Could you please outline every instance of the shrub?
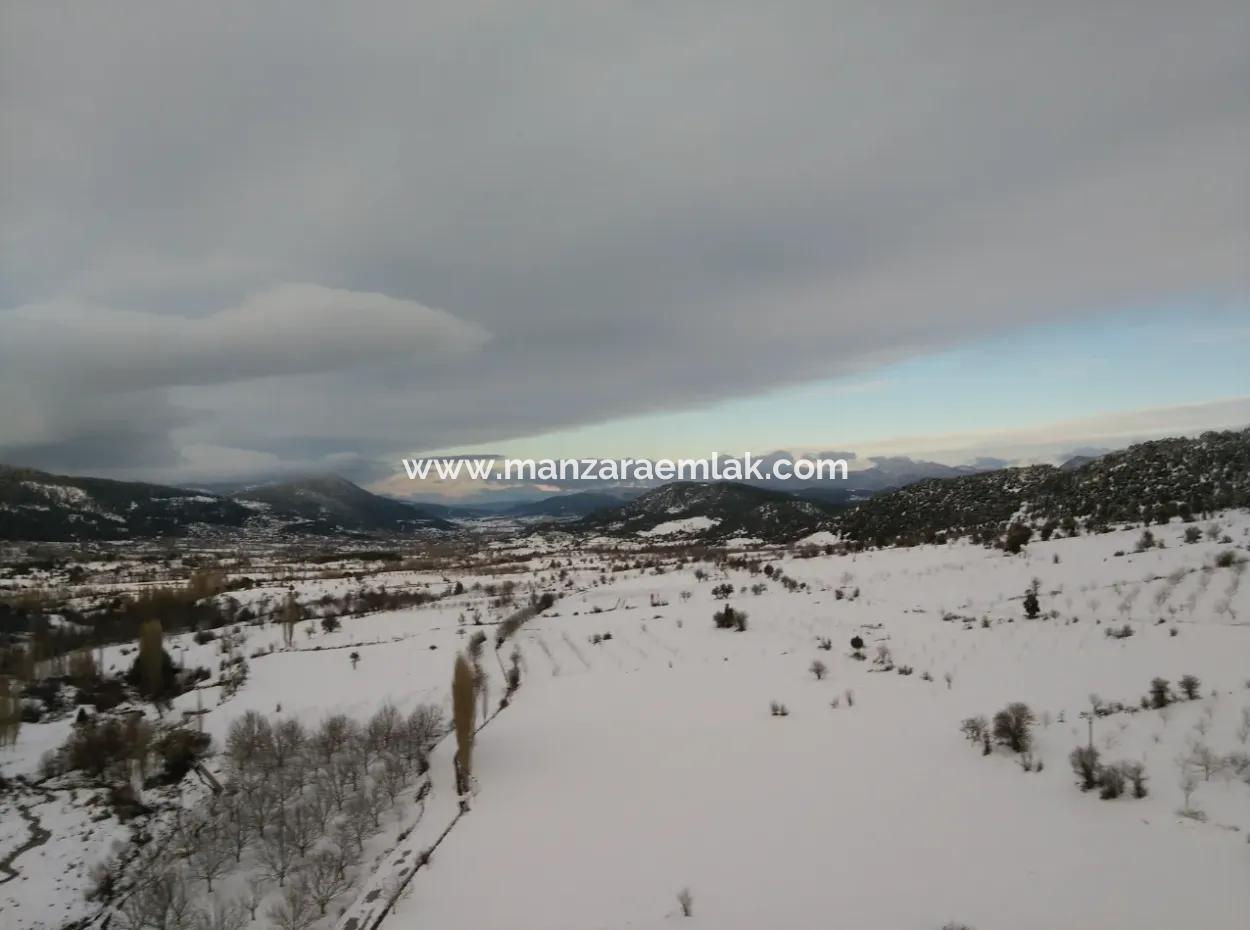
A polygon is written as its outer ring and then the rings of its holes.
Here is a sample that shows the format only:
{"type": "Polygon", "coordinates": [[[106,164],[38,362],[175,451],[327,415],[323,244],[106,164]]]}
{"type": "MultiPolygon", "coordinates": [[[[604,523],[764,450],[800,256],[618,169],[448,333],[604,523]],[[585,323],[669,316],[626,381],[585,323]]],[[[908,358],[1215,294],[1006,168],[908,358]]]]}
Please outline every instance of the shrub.
{"type": "Polygon", "coordinates": [[[1186,528],[1184,535],[1184,541],[1189,544],[1194,544],[1199,542],[1202,537],[1202,532],[1197,526],[1191,526],[1186,528]]]}
{"type": "Polygon", "coordinates": [[[969,741],[975,743],[983,740],[988,731],[988,720],[983,716],[976,716],[963,719],[960,730],[969,741]]]}
{"type": "Polygon", "coordinates": [[[809,668],[809,669],[817,681],[823,680],[827,671],[827,665],[818,659],[814,659],[809,668]]]}
{"type": "Polygon", "coordinates": [[[1167,680],[1160,677],[1157,677],[1152,680],[1150,687],[1150,692],[1152,707],[1159,709],[1166,707],[1171,703],[1170,684],[1167,680]]]}
{"type": "Polygon", "coordinates": [[[1078,777],[1081,790],[1088,791],[1098,786],[1100,782],[1100,772],[1099,753],[1097,749],[1091,746],[1076,747],[1070,754],[1069,759],[1074,772],[1078,777]]]}
{"type": "Polygon", "coordinates": [[[722,610],[714,612],[713,618],[716,629],[727,629],[739,631],[745,631],[747,626],[747,615],[745,611],[737,610],[727,603],[722,610]]]}
{"type": "Polygon", "coordinates": [[[1040,606],[1035,587],[1030,589],[1026,592],[1023,603],[1026,618],[1030,619],[1034,619],[1040,614],[1040,606]]]}
{"type": "Polygon", "coordinates": [[[1100,798],[1105,800],[1118,798],[1123,794],[1125,786],[1125,778],[1119,766],[1109,766],[1102,770],[1099,782],[1101,786],[1100,798]]]}
{"type": "Polygon", "coordinates": [[[993,734],[996,740],[1006,745],[1014,752],[1020,753],[1028,750],[1031,744],[1031,726],[1034,720],[1033,711],[1023,702],[1013,702],[995,715],[993,725],[993,734]]]}
{"type": "Polygon", "coordinates": [[[1224,550],[1216,555],[1214,563],[1217,568],[1226,568],[1231,567],[1235,563],[1237,559],[1235,551],[1231,550],[1224,550]]]}
{"type": "Polygon", "coordinates": [[[1143,764],[1136,761],[1120,762],[1119,769],[1123,775],[1131,784],[1133,797],[1139,799],[1146,797],[1148,792],[1145,786],[1147,776],[1143,764]]]}
{"type": "Polygon", "coordinates": [[[677,893],[677,898],[681,912],[684,917],[691,917],[693,912],[693,899],[689,888],[684,888],[677,893]]]}
{"type": "Polygon", "coordinates": [[[331,633],[335,632],[341,628],[341,623],[337,617],[333,615],[326,615],[321,620],[320,624],[324,633],[331,633]]]}
{"type": "Polygon", "coordinates": [[[1200,681],[1197,677],[1191,674],[1187,674],[1180,679],[1179,686],[1182,692],[1188,700],[1193,700],[1197,698],[1201,686],[1200,681]]]}
{"type": "Polygon", "coordinates": [[[788,708],[783,704],[773,700],[770,704],[771,716],[788,716],[788,708]]]}
{"type": "Polygon", "coordinates": [[[1003,548],[1011,554],[1018,554],[1024,545],[1028,543],[1032,536],[1033,532],[1031,528],[1025,524],[1015,523],[1008,528],[1004,539],[1003,548]]]}

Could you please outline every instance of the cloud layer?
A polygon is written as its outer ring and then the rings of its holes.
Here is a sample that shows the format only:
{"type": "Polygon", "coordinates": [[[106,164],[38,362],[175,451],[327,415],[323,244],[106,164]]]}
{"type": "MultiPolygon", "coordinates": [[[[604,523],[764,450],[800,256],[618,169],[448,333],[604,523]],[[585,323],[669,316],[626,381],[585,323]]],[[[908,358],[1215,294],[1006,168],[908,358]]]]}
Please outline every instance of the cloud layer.
{"type": "Polygon", "coordinates": [[[355,463],[362,473],[400,452],[495,440],[868,370],[885,361],[1017,326],[1173,297],[1250,295],[1250,94],[1250,9],[1237,2],[1148,0],[1129,4],[715,4],[342,3],[311,14],[303,4],[78,5],[70,16],[55,3],[9,6],[0,33],[0,388],[0,457],[58,468],[190,475],[259,464],[355,463]]]}

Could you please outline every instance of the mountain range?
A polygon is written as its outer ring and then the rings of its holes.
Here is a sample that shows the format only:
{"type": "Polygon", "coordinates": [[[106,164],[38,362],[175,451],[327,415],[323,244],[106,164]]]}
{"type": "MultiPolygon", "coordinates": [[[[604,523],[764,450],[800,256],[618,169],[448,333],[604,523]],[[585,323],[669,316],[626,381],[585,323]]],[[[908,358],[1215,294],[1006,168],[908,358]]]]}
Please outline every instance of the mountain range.
{"type": "Polygon", "coordinates": [[[374,494],[336,475],[322,475],[213,493],[153,484],[51,474],[31,469],[0,466],[0,540],[49,541],[141,539],[232,533],[361,537],[419,535],[457,531],[465,520],[507,517],[572,532],[627,534],[677,533],[710,541],[738,536],[788,542],[825,529],[859,545],[891,545],[958,536],[987,539],[1002,533],[1010,522],[1026,522],[1039,527],[1082,521],[1089,530],[1115,523],[1191,517],[1222,508],[1250,506],[1250,428],[1148,442],[1093,458],[1076,456],[1060,466],[1039,465],[991,470],[949,467],[906,459],[876,459],[872,468],[850,473],[852,480],[794,489],[731,483],[676,482],[646,491],[584,491],[487,510],[401,501],[374,494]]]}

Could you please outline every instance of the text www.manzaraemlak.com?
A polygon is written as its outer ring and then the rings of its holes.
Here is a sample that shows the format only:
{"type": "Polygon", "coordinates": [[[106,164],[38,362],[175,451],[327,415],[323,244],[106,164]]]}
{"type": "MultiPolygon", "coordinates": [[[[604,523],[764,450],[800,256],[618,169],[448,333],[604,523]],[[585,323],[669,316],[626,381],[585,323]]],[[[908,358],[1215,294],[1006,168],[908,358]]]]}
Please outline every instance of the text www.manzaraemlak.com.
{"type": "Polygon", "coordinates": [[[817,458],[758,458],[748,453],[740,457],[715,455],[710,458],[673,459],[616,459],[594,458],[526,459],[460,456],[402,459],[403,467],[409,479],[447,481],[467,480],[484,481],[711,481],[826,480],[847,478],[848,464],[845,459],[817,458]]]}

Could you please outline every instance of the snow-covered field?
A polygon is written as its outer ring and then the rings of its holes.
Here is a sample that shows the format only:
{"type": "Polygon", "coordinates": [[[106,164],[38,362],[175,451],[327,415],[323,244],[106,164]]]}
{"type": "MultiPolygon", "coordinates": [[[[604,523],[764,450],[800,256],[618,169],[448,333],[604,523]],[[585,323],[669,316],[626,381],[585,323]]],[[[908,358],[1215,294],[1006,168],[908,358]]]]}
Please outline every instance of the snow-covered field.
{"type": "MultiPolygon", "coordinates": [[[[433,752],[431,794],[422,811],[401,803],[371,843],[361,879],[315,927],[367,930],[397,896],[381,927],[469,930],[649,930],[660,927],[935,930],[947,922],[1013,930],[1194,927],[1245,930],[1250,908],[1250,786],[1232,765],[1197,779],[1185,817],[1179,758],[1204,745],[1220,756],[1250,752],[1239,726],[1250,703],[1250,582],[1243,561],[1217,567],[1220,552],[1248,556],[1250,517],[1225,513],[1216,520],[1233,542],[1183,543],[1181,523],[1151,529],[1166,547],[1133,552],[1142,529],[1031,544],[1017,557],[963,543],[801,559],[781,551],[735,549],[735,558],[759,558],[773,573],[699,565],[634,568],[634,551],[616,560],[550,546],[515,582],[563,592],[553,609],[525,624],[513,639],[524,658],[521,690],[478,734],[471,811],[457,819],[449,737],[433,752]],[[1087,740],[1091,693],[1127,709],[1094,719],[1093,739],[1104,761],[1141,761],[1149,775],[1147,797],[1109,800],[1078,790],[1067,754],[1087,740]],[[963,718],[993,715],[1011,701],[1026,701],[1036,716],[1031,772],[1003,746],[986,755],[959,733],[963,718]],[[1187,673],[1201,679],[1200,697],[1152,710],[1138,706],[1156,676],[1176,684],[1187,673]],[[750,614],[745,632],[715,629],[713,588],[729,581],[736,590],[728,603],[750,614]],[[1037,580],[1041,617],[1026,620],[1022,595],[1037,580]],[[411,865],[453,824],[426,865],[411,875],[411,865]],[[680,915],[678,892],[690,891],[693,916],[680,915]],[[866,640],[863,662],[849,654],[853,636],[866,640]],[[882,645],[890,651],[892,671],[874,661],[882,645]],[[1127,624],[1133,636],[1108,637],[1127,624]]],[[[249,681],[227,701],[212,687],[180,697],[177,711],[204,708],[204,727],[220,744],[231,722],[247,710],[296,716],[311,725],[333,711],[364,718],[387,699],[402,709],[447,701],[453,656],[475,628],[460,615],[500,616],[472,586],[503,578],[464,576],[467,593],[418,608],[345,619],[338,633],[300,633],[287,651],[275,626],[248,627],[249,681]]],[[[35,810],[53,836],[12,861],[17,878],[0,877],[0,922],[6,928],[53,927],[82,912],[83,873],[120,829],[113,819],[94,823],[61,798],[35,810]]],[[[33,772],[43,751],[65,739],[69,723],[25,725],[17,748],[0,751],[3,772],[33,772]]],[[[217,667],[219,645],[170,637],[165,645],[185,664],[217,667]]],[[[0,862],[25,836],[15,808],[1,805],[0,862]]],[[[492,707],[502,693],[502,664],[487,654],[492,707]]],[[[299,592],[309,600],[347,581],[309,581],[299,592]]],[[[446,588],[446,577],[412,575],[401,583],[446,588]]],[[[120,668],[131,658],[114,646],[104,664],[120,668]]]]}

